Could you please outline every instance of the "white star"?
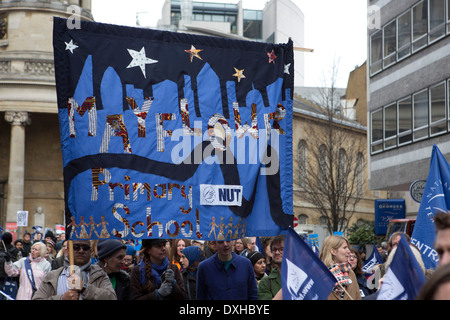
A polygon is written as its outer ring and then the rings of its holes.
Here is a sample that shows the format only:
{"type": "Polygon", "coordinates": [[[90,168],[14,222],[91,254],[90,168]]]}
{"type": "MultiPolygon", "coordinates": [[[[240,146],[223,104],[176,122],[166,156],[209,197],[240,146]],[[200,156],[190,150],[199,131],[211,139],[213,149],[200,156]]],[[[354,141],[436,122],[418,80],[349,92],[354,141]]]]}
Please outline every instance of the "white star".
{"type": "Polygon", "coordinates": [[[287,64],[284,66],[284,73],[290,74],[289,70],[291,63],[287,64]]]}
{"type": "Polygon", "coordinates": [[[74,44],[72,38],[69,43],[65,42],[66,46],[65,50],[70,50],[73,55],[73,50],[77,48],[78,48],[78,46],[74,44]]]}
{"type": "Polygon", "coordinates": [[[140,67],[143,74],[144,78],[146,78],[145,67],[146,64],[151,64],[159,62],[157,61],[146,57],[145,49],[143,46],[142,48],[139,52],[131,49],[127,49],[129,53],[133,59],[127,67],[128,68],[130,68],[138,66],[140,67]]]}

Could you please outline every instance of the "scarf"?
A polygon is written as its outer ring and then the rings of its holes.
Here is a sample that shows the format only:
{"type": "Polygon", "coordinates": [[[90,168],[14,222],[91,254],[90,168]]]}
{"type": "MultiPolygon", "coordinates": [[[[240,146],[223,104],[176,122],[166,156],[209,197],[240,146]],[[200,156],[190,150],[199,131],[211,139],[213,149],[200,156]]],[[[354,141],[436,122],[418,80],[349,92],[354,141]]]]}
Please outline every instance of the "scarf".
{"type": "MultiPolygon", "coordinates": [[[[159,288],[161,284],[161,276],[164,271],[168,268],[169,262],[168,258],[166,257],[161,265],[158,265],[152,262],[151,263],[151,270],[152,276],[154,280],[156,288],[159,288]]],[[[145,263],[143,258],[140,263],[139,268],[140,281],[143,286],[147,281],[145,271],[145,263]]]]}
{"type": "Polygon", "coordinates": [[[333,290],[336,294],[338,294],[343,300],[345,293],[343,287],[349,286],[352,282],[348,274],[351,269],[350,265],[347,263],[335,263],[331,265],[328,268],[332,274],[333,274],[337,281],[333,290]]]}

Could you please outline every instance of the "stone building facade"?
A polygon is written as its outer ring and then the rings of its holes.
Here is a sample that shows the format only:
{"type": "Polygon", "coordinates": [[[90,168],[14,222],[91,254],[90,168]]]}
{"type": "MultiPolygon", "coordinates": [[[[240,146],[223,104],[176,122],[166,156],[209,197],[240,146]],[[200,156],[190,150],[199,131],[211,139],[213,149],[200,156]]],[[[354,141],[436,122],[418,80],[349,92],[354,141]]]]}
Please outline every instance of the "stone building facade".
{"type": "Polygon", "coordinates": [[[17,211],[28,211],[28,226],[20,230],[8,229],[14,232],[32,231],[31,228],[36,222],[43,223],[42,227],[54,228],[54,224],[61,224],[64,220],[64,200],[62,158],[61,154],[54,74],[52,38],[53,26],[53,16],[65,17],[75,27],[80,19],[92,21],[91,0],[51,1],[47,0],[25,1],[14,1],[2,0],[0,4],[0,20],[2,27],[0,37],[0,226],[9,228],[17,219],[17,211]],[[41,216],[45,216],[45,220],[34,221],[41,216]]]}

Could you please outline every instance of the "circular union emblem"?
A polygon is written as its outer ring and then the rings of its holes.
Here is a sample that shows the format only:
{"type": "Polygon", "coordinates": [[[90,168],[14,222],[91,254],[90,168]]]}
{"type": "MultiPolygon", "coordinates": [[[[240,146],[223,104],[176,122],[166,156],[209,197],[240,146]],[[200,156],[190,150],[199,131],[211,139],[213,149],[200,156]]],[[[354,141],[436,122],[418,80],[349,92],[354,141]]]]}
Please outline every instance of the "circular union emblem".
{"type": "Polygon", "coordinates": [[[203,194],[202,195],[204,200],[209,203],[213,203],[215,200],[216,196],[214,188],[210,186],[208,186],[203,190],[203,194]]]}
{"type": "Polygon", "coordinates": [[[421,202],[422,197],[426,183],[426,180],[416,180],[411,184],[410,189],[410,194],[413,200],[419,203],[421,202]]]}

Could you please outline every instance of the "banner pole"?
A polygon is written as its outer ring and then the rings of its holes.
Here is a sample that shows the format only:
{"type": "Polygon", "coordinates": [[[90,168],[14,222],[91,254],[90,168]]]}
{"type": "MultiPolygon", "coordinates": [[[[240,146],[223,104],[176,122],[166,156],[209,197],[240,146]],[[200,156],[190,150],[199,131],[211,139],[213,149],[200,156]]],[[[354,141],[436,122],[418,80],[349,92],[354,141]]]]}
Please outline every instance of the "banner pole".
{"type": "Polygon", "coordinates": [[[74,241],[70,240],[68,242],[69,257],[70,271],[70,275],[74,274],[74,257],[73,246],[73,242],[74,241]]]}

